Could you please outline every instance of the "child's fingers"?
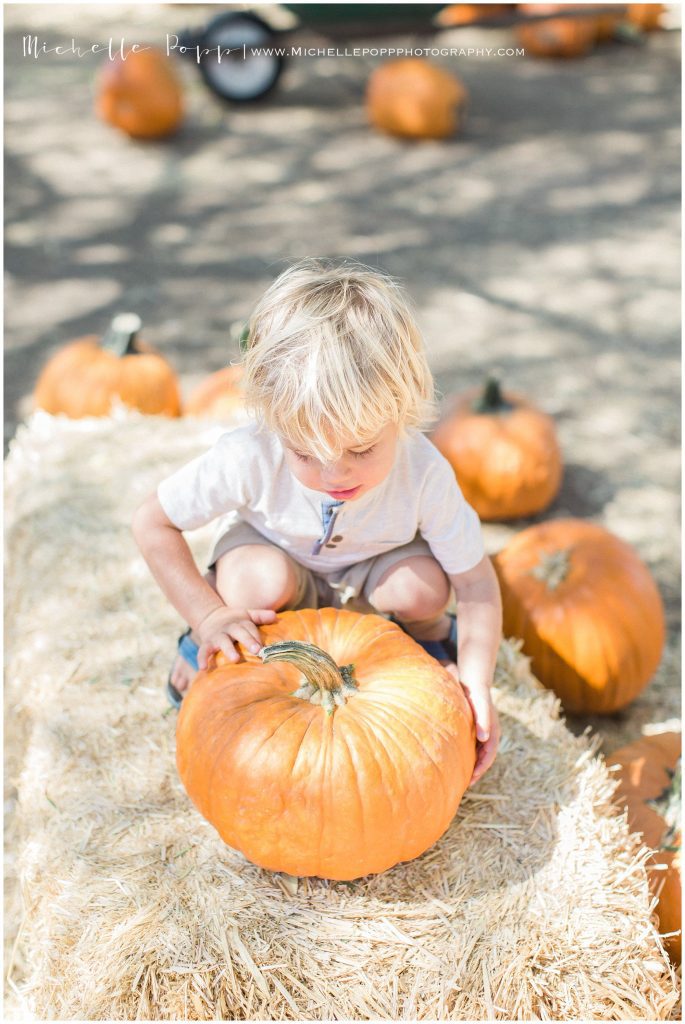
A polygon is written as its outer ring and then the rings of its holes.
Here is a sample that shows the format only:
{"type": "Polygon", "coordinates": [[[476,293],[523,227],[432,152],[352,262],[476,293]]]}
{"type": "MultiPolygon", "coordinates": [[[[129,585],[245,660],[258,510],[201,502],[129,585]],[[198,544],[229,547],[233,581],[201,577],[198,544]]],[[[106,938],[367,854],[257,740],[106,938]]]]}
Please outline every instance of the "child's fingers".
{"type": "Polygon", "coordinates": [[[264,624],[274,622],[277,617],[276,611],[271,609],[247,609],[247,612],[251,620],[256,624],[264,624]]]}
{"type": "Polygon", "coordinates": [[[238,642],[248,651],[252,653],[257,654],[263,645],[257,627],[247,620],[242,622],[233,624],[230,628],[230,634],[233,639],[238,642]]]}
{"type": "Polygon", "coordinates": [[[240,654],[237,652],[231,639],[228,635],[223,634],[219,640],[217,649],[221,650],[229,661],[236,662],[240,660],[240,654]]]}
{"type": "Polygon", "coordinates": [[[206,670],[208,663],[209,656],[217,649],[214,646],[204,641],[199,647],[197,657],[199,670],[206,670]]]}

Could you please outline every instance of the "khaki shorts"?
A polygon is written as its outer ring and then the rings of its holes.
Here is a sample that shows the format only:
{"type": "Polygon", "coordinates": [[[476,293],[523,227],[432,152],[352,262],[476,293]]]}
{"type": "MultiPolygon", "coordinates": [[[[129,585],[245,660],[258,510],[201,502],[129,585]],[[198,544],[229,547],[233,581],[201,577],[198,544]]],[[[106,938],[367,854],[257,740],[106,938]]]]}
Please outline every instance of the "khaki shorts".
{"type": "MultiPolygon", "coordinates": [[[[297,588],[294,598],[284,609],[331,607],[342,608],[366,614],[377,611],[368,600],[383,574],[397,562],[408,557],[421,556],[434,557],[427,542],[417,533],[413,541],[343,569],[321,574],[309,570],[285,553],[294,567],[297,577],[297,588]]],[[[257,544],[280,549],[249,524],[238,519],[215,543],[210,556],[209,565],[210,570],[219,558],[234,548],[251,544],[257,544]]]]}

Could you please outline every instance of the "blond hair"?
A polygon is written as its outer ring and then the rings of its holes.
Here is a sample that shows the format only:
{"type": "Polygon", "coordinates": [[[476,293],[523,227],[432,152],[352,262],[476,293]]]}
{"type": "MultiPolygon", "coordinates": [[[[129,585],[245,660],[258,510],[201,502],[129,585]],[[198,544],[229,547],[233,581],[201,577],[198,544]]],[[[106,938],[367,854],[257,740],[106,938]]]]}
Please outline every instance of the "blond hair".
{"type": "Polygon", "coordinates": [[[408,303],[397,282],[388,276],[354,261],[340,263],[312,258],[300,261],[283,272],[266,291],[250,317],[243,379],[247,406],[267,427],[279,433],[292,447],[325,461],[335,461],[342,453],[341,438],[351,436],[361,443],[373,439],[389,421],[397,424],[401,436],[408,426],[422,428],[436,418],[433,381],[426,357],[424,343],[408,303]]]}

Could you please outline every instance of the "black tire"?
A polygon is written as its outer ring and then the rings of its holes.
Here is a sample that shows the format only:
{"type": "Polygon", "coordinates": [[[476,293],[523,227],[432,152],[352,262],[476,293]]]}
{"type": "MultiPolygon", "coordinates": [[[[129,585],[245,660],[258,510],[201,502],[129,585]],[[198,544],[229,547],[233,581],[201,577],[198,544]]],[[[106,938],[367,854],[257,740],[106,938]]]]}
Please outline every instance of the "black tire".
{"type": "Polygon", "coordinates": [[[271,29],[262,19],[249,13],[227,13],[214,18],[207,26],[199,42],[200,47],[211,51],[200,60],[200,71],[207,87],[223,100],[236,103],[253,101],[267,95],[276,85],[283,69],[284,57],[275,54],[250,56],[250,47],[273,47],[276,41],[271,29]],[[229,55],[222,53],[219,60],[218,48],[222,51],[229,49],[235,51],[229,55]]]}

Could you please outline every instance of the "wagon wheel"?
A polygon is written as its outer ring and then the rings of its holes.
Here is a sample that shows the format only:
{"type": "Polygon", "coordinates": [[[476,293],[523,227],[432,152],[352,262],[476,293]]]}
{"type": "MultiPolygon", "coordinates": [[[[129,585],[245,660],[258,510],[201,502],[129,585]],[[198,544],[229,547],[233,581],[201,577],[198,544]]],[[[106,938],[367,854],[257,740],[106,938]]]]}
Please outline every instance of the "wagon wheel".
{"type": "Polygon", "coordinates": [[[209,23],[200,42],[201,47],[211,52],[200,61],[200,71],[207,86],[223,100],[235,102],[242,102],[254,100],[264,96],[276,86],[284,64],[283,57],[273,54],[250,55],[251,48],[273,46],[275,40],[271,30],[267,24],[256,16],[248,13],[219,15],[209,23]],[[219,59],[217,48],[222,51],[219,59]]]}

